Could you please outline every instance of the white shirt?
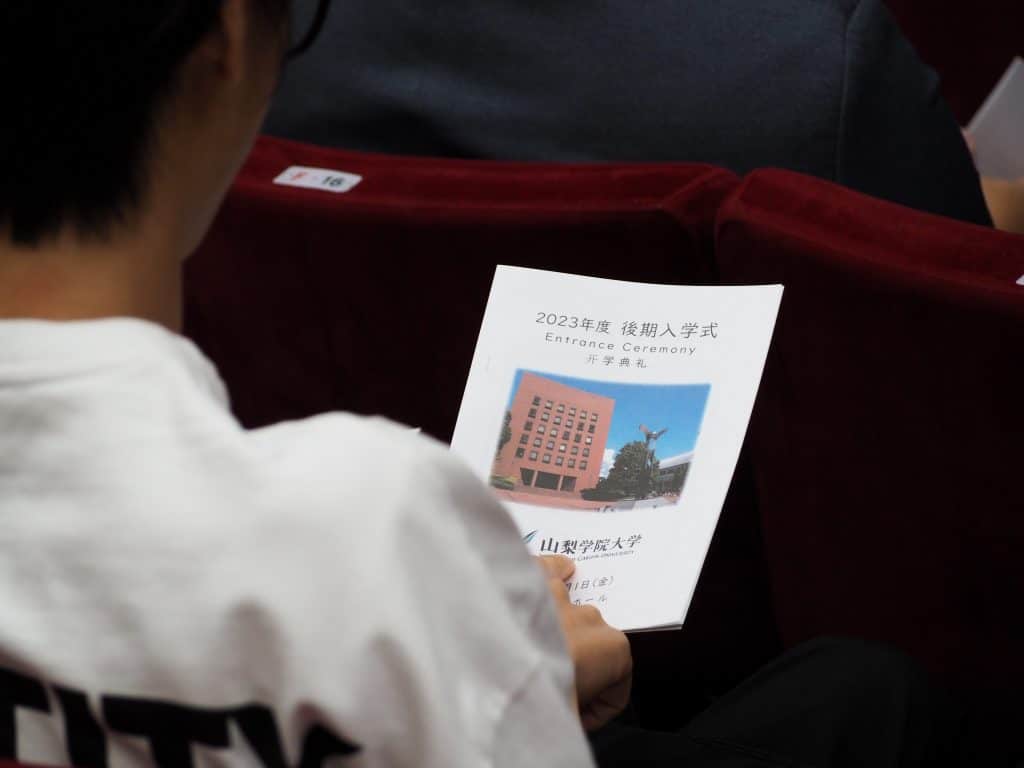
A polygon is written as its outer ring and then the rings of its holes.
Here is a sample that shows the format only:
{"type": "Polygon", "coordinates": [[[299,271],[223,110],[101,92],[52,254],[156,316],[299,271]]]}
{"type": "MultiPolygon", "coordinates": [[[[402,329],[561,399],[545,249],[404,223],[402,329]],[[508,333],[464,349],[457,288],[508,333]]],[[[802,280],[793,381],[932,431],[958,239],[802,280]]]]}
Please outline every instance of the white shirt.
{"type": "Polygon", "coordinates": [[[592,758],[570,702],[572,670],[544,582],[498,502],[442,446],[387,421],[334,414],[253,431],[244,431],[228,412],[225,390],[212,365],[187,341],[154,325],[126,318],[76,323],[0,321],[0,759],[13,746],[19,760],[92,766],[105,751],[110,765],[299,765],[303,754],[345,755],[324,764],[362,766],[590,766],[592,758]],[[15,733],[3,725],[14,700],[15,733]]]}

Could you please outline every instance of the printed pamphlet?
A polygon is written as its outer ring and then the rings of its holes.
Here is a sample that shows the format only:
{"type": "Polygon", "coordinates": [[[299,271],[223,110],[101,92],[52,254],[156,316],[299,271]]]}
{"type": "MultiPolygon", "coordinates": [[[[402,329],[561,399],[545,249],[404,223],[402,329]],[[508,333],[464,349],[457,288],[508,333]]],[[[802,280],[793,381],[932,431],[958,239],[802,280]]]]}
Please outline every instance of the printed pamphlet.
{"type": "Polygon", "coordinates": [[[509,267],[497,267],[452,445],[506,505],[533,554],[564,554],[576,560],[576,573],[567,585],[573,603],[596,605],[610,624],[626,631],[681,627],[737,462],[763,369],[781,299],[782,286],[710,287],[642,284],[509,267]]]}

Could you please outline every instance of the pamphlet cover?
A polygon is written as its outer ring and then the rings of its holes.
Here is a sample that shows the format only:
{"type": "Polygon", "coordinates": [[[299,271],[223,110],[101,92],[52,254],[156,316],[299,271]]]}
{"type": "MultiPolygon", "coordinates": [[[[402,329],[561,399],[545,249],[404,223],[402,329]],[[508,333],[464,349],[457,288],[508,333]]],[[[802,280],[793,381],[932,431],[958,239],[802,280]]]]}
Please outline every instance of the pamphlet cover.
{"type": "Polygon", "coordinates": [[[572,602],[597,606],[609,623],[627,631],[681,626],[727,492],[754,402],[781,299],[782,286],[721,287],[650,285],[501,266],[497,268],[451,447],[491,486],[512,514],[533,554],[564,554],[577,561],[576,573],[567,585],[572,602]]]}

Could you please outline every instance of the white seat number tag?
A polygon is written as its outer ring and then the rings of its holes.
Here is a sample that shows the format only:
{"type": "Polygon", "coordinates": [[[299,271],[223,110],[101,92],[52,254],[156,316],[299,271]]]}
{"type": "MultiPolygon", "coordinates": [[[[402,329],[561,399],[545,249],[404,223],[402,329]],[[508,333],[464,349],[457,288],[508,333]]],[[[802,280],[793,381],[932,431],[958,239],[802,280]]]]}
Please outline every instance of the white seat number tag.
{"type": "Polygon", "coordinates": [[[279,175],[274,181],[275,184],[302,188],[313,189],[335,193],[347,193],[357,186],[362,180],[363,176],[333,170],[296,166],[292,166],[279,175]]]}

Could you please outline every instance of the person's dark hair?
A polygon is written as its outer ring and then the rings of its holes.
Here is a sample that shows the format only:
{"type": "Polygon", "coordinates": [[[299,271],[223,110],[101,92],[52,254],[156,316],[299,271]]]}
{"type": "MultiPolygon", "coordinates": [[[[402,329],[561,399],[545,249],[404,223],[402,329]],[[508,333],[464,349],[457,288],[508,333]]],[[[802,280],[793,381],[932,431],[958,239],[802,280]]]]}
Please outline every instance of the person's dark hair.
{"type": "MultiPolygon", "coordinates": [[[[214,24],[222,0],[0,0],[0,99],[4,100],[0,123],[0,231],[6,229],[15,243],[33,245],[71,223],[85,236],[103,236],[111,224],[129,215],[145,188],[147,165],[159,108],[173,88],[181,64],[214,24]]],[[[272,20],[285,23],[289,0],[257,0],[272,20]]]]}

